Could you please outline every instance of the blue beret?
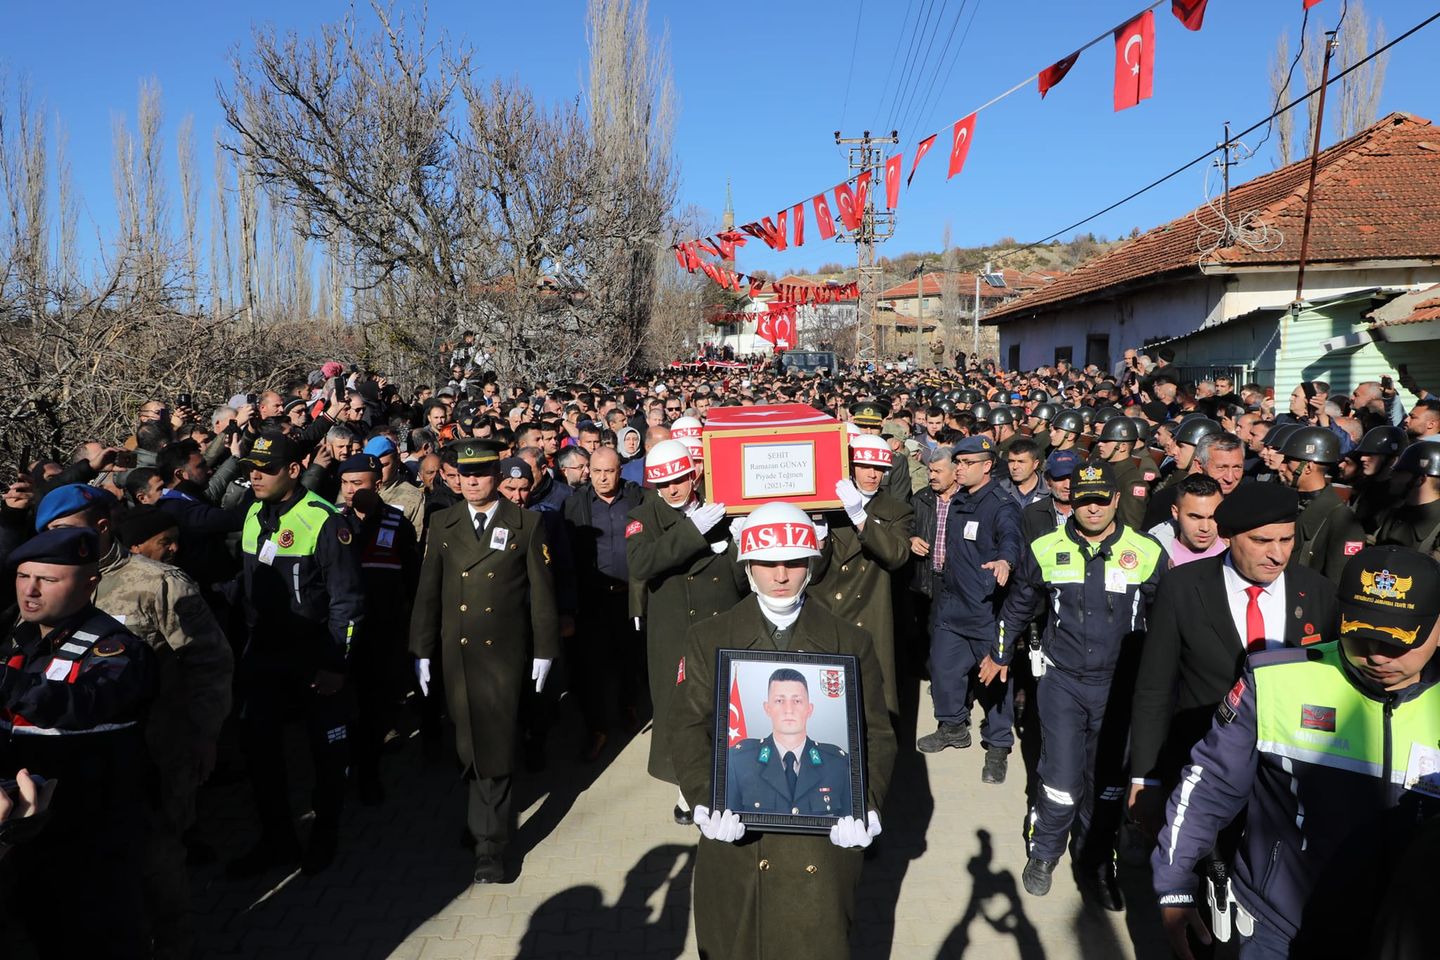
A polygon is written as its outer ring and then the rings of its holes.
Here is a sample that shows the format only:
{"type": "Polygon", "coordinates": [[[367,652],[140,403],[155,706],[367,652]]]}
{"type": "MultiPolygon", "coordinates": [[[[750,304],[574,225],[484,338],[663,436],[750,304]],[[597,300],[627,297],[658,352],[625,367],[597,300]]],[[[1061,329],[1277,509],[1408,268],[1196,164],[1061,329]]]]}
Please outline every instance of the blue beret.
{"type": "Polygon", "coordinates": [[[377,436],[365,442],[362,453],[378,457],[398,452],[395,444],[388,436],[377,436]]]}
{"type": "Polygon", "coordinates": [[[6,563],[13,570],[26,561],[68,566],[76,566],[99,562],[99,542],[97,534],[89,528],[67,527],[41,532],[11,552],[6,563]]]}
{"type": "Polygon", "coordinates": [[[987,453],[992,455],[996,449],[995,442],[987,436],[975,435],[963,438],[956,445],[953,451],[955,455],[987,453]]]}
{"type": "Polygon", "coordinates": [[[1072,449],[1053,451],[1046,460],[1045,470],[1046,474],[1056,479],[1063,479],[1071,476],[1082,462],[1080,455],[1072,449]]]}
{"type": "Polygon", "coordinates": [[[37,532],[42,531],[55,520],[84,510],[97,502],[108,505],[114,503],[114,497],[107,491],[87,484],[73,483],[60,486],[49,492],[39,503],[36,514],[35,525],[37,532]]]}
{"type": "Polygon", "coordinates": [[[376,456],[368,453],[362,453],[350,457],[341,463],[338,469],[338,475],[361,472],[371,472],[379,475],[382,471],[382,467],[376,456]]]}

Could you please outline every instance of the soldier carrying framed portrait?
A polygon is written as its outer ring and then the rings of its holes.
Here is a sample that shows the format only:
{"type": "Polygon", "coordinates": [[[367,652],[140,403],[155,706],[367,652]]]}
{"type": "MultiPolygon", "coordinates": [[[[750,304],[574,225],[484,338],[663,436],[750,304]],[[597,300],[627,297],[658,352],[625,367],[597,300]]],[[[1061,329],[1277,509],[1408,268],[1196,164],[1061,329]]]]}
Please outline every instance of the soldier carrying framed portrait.
{"type": "Polygon", "coordinates": [[[857,659],[851,655],[728,649],[717,650],[715,703],[729,703],[728,712],[716,711],[712,810],[732,810],[750,830],[794,833],[828,833],[840,817],[864,819],[867,793],[862,708],[857,659]]]}

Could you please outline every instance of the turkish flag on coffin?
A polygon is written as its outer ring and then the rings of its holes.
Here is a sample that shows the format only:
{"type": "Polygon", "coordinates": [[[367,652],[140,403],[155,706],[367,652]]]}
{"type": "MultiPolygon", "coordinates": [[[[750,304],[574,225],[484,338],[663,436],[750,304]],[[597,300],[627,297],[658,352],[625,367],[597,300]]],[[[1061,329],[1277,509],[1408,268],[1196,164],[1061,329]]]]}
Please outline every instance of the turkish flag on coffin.
{"type": "Polygon", "coordinates": [[[961,172],[965,163],[973,136],[977,115],[973,113],[954,124],[952,136],[952,143],[947,180],[961,172]]]}
{"type": "Polygon", "coordinates": [[[1118,111],[1135,106],[1141,101],[1152,97],[1153,85],[1154,32],[1153,12],[1147,11],[1115,32],[1115,64],[1114,109],[1118,111]]]}
{"type": "Polygon", "coordinates": [[[727,746],[733,747],[741,741],[747,738],[747,729],[739,690],[737,678],[733,678],[729,699],[729,712],[727,746]]]}

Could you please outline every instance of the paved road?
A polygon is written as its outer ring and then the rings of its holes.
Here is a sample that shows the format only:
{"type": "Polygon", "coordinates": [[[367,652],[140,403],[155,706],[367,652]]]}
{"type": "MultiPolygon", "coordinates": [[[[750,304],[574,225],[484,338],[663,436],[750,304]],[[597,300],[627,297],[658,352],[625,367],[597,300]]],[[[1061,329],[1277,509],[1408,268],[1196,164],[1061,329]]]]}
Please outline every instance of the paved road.
{"type": "MultiPolygon", "coordinates": [[[[512,854],[519,875],[512,883],[480,887],[470,884],[471,856],[459,843],[465,794],[450,761],[426,761],[412,739],[386,759],[387,803],[379,808],[348,808],[341,858],[320,877],[233,883],[215,866],[197,871],[195,893],[202,956],[209,958],[528,958],[673,958],[697,956],[690,921],[690,881],[696,831],[672,824],[673,789],[645,775],[649,731],[619,743],[597,764],[578,764],[578,720],[567,710],[551,741],[549,770],[516,786],[522,824],[512,854]]],[[[1062,861],[1051,895],[1039,900],[1021,891],[1023,782],[1018,753],[1008,783],[998,787],[979,783],[983,752],[977,748],[931,756],[902,752],[876,854],[867,863],[859,897],[854,956],[868,960],[939,958],[1050,960],[1168,957],[1146,897],[1147,877],[1128,870],[1122,877],[1134,905],[1128,914],[1110,915],[1084,906],[1062,861]]],[[[247,788],[238,784],[205,789],[201,799],[206,838],[228,855],[242,851],[253,837],[247,788]]],[[[306,770],[304,752],[296,747],[295,768],[306,770]]]]}

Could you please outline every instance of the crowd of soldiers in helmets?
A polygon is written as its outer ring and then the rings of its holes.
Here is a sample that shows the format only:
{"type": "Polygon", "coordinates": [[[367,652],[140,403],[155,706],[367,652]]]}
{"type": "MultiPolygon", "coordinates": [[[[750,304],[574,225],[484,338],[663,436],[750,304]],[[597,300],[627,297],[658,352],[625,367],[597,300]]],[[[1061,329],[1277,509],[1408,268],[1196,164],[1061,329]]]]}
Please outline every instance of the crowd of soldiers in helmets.
{"type": "MultiPolygon", "coordinates": [[[[1088,903],[1123,911],[1115,851],[1140,864],[1151,850],[1163,923],[1178,955],[1217,935],[1258,956],[1300,955],[1332,935],[1404,956],[1411,928],[1379,905],[1341,932],[1309,912],[1325,862],[1353,827],[1313,808],[1297,854],[1274,882],[1255,878],[1249,835],[1277,829],[1265,796],[1218,798],[1185,756],[1191,748],[1222,767],[1246,755],[1264,779],[1270,748],[1255,746],[1270,694],[1302,666],[1340,677],[1423,740],[1432,713],[1440,550],[1440,401],[1411,380],[1409,411],[1388,377],[1341,396],[1318,380],[1296,386],[1283,410],[1269,390],[1225,376],[1185,383],[1163,364],[1142,376],[1064,362],[1023,373],[984,363],[921,371],[869,365],[805,374],[757,364],[742,372],[664,371],[594,383],[502,384],[471,335],[446,358],[450,381],[403,390],[377,373],[331,362],[305,380],[215,403],[147,401],[125,444],[82,443],[71,457],[28,461],[0,503],[6,630],[0,652],[0,821],[0,890],[21,886],[0,919],[4,955],[194,956],[186,876],[214,855],[195,824],[196,792],[215,771],[253,779],[259,840],[226,869],[236,883],[294,866],[319,875],[344,851],[343,795],[383,804],[382,747],[413,722],[430,757],[450,726],[469,795],[465,829],[478,883],[513,881],[511,779],[541,769],[564,689],[577,693],[586,764],[649,724],[651,775],[678,786],[673,820],[699,829],[695,924],[706,956],[756,956],[783,942],[847,956],[861,850],[879,837],[904,685],[929,681],[937,728],[914,743],[926,755],[971,745],[970,711],[982,706],[983,783],[1005,782],[1012,743],[1020,743],[1026,779],[1024,890],[1044,897],[1069,839],[1076,882],[1088,903]],[[714,643],[782,648],[832,634],[865,663],[870,809],[821,837],[755,836],[732,810],[710,810],[709,766],[686,753],[725,707],[702,682],[714,643]],[[748,522],[704,501],[703,424],[715,407],[804,403],[848,422],[852,470],[834,491],[842,509],[784,517],[809,531],[797,556],[748,555],[740,545],[748,522]],[[1262,592],[1285,575],[1299,625],[1277,626],[1255,592],[1231,606],[1239,657],[1192,660],[1182,588],[1207,571],[1262,592]],[[304,723],[316,766],[312,825],[304,845],[286,794],[282,726],[304,723]],[[95,925],[64,924],[62,905],[19,882],[32,869],[52,884],[103,882],[117,892],[95,925]],[[98,795],[139,824],[124,843],[81,844],[98,795]],[[1146,730],[1146,770],[1131,769],[1131,698],[1146,730]],[[782,934],[776,920],[809,907],[813,920],[782,934]],[[159,748],[161,722],[187,733],[159,748]],[[148,749],[155,783],[136,777],[148,749]],[[807,893],[806,875],[836,888],[807,893]]],[[[1398,806],[1415,811],[1404,836],[1434,846],[1431,754],[1393,790],[1344,779],[1312,748],[1282,758],[1295,803],[1308,799],[1310,778],[1378,815],[1398,806]]],[[[1343,888],[1378,905],[1392,876],[1425,877],[1392,833],[1382,864],[1360,863],[1343,888]]],[[[1305,703],[1307,736],[1337,729],[1334,705],[1305,703]]],[[[1386,753],[1385,772],[1418,762],[1386,753]]],[[[1219,592],[1205,611],[1227,620],[1219,592]]]]}

